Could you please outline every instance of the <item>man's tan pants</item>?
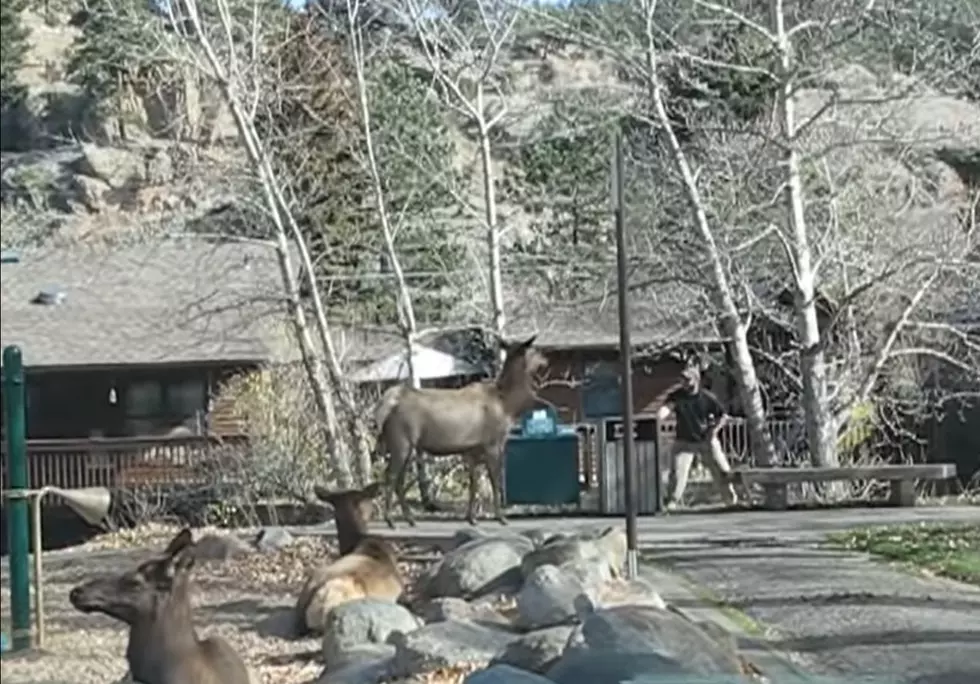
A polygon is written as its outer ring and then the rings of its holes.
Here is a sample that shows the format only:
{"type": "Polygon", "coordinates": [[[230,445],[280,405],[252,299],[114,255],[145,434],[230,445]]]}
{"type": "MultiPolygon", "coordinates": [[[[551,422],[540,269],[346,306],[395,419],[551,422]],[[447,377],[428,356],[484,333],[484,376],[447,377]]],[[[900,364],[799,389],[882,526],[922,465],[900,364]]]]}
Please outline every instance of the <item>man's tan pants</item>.
{"type": "Polygon", "coordinates": [[[730,478],[731,468],[718,439],[712,438],[701,442],[692,442],[675,440],[670,453],[671,459],[667,492],[667,506],[676,505],[680,502],[686,488],[691,468],[696,457],[700,457],[702,462],[710,471],[713,479],[719,488],[723,501],[727,504],[737,503],[737,496],[730,478]]]}

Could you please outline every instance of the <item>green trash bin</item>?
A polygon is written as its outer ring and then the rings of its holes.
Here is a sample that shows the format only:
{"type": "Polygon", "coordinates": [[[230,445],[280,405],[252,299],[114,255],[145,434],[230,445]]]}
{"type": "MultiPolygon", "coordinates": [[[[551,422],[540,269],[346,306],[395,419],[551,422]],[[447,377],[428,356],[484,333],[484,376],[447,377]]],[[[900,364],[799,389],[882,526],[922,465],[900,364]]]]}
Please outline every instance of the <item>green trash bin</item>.
{"type": "Polygon", "coordinates": [[[573,427],[559,424],[555,410],[549,406],[531,410],[522,417],[520,430],[509,438],[505,450],[505,500],[508,505],[519,504],[556,505],[579,504],[580,498],[579,469],[579,436],[573,427]]]}

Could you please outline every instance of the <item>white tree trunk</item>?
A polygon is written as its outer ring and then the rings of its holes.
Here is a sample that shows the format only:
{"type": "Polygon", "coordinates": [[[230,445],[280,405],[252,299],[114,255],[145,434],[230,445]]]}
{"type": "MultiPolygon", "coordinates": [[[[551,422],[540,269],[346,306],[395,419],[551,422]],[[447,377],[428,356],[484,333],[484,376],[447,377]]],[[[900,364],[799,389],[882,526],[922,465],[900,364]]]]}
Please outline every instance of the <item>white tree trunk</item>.
{"type": "MultiPolygon", "coordinates": [[[[657,119],[666,136],[674,163],[682,178],[691,214],[710,265],[711,295],[720,316],[722,331],[732,344],[734,366],[732,370],[745,415],[755,464],[769,467],[776,462],[775,450],[768,429],[762,397],[747,337],[747,328],[738,311],[732,292],[731,286],[690,165],[670,122],[657,70],[658,63],[654,37],[653,10],[656,3],[650,3],[647,14],[646,59],[652,99],[657,119]]],[[[767,493],[767,503],[774,504],[775,491],[767,493]]]]}
{"type": "MultiPolygon", "coordinates": [[[[374,197],[386,253],[394,274],[396,283],[395,297],[400,329],[404,340],[410,385],[415,389],[421,386],[415,363],[415,340],[418,333],[414,307],[396,246],[377,160],[371,123],[371,116],[364,67],[364,54],[361,34],[357,20],[359,3],[347,0],[349,40],[358,88],[358,101],[364,140],[364,146],[373,188],[374,197]]],[[[371,472],[370,453],[362,453],[359,460],[362,476],[366,481],[371,472]]]]}
{"type": "MultiPolygon", "coordinates": [[[[333,392],[327,382],[320,357],[314,345],[289,252],[290,232],[307,267],[308,277],[314,278],[308,248],[284,200],[281,189],[263,149],[257,132],[245,113],[241,102],[235,91],[228,68],[221,63],[203,27],[195,0],[186,0],[185,7],[194,28],[194,36],[187,39],[199,41],[212,72],[211,76],[219,85],[223,98],[228,106],[251,164],[258,177],[274,228],[277,255],[286,296],[287,308],[317,407],[324,423],[323,430],[340,487],[350,487],[353,480],[346,455],[340,450],[339,426],[335,409],[333,392]]],[[[325,317],[318,315],[318,325],[332,369],[339,369],[325,317]]],[[[227,24],[227,7],[222,7],[222,21],[227,24]]],[[[317,289],[313,281],[312,291],[317,295],[317,289]]],[[[225,28],[230,36],[231,27],[226,24],[225,28]]]]}
{"type": "Polygon", "coordinates": [[[489,265],[489,290],[491,310],[491,325],[495,333],[502,338],[506,322],[505,317],[501,262],[501,238],[498,220],[495,179],[490,138],[490,129],[485,118],[484,88],[481,82],[476,85],[476,103],[475,108],[479,115],[477,123],[480,146],[485,217],[489,265]]]}
{"type": "Polygon", "coordinates": [[[784,155],[785,179],[784,198],[790,231],[786,241],[788,254],[794,273],[794,310],[800,347],[800,366],[805,426],[811,461],[815,466],[832,467],[838,464],[834,424],[829,404],[826,363],[820,334],[816,303],[816,277],[805,217],[799,154],[797,150],[792,46],[785,25],[785,17],[782,0],[772,0],[771,13],[782,82],[777,98],[777,109],[784,155]]]}

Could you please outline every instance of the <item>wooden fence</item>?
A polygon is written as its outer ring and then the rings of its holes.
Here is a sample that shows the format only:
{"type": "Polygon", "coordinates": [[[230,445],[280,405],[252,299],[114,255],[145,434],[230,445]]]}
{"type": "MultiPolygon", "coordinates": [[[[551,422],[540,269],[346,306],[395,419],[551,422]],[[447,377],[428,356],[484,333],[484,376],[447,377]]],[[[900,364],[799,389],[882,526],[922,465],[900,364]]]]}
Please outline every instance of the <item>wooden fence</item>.
{"type": "MultiPolygon", "coordinates": [[[[236,450],[248,447],[245,435],[222,436],[200,436],[35,440],[28,440],[29,486],[33,488],[50,485],[66,488],[101,486],[112,488],[134,488],[144,486],[203,486],[229,483],[227,473],[235,472],[234,468],[222,468],[223,460],[236,450]]],[[[599,422],[584,422],[575,425],[580,437],[579,467],[582,483],[590,489],[598,484],[599,422]]],[[[745,419],[732,417],[722,430],[720,439],[733,467],[752,466],[751,447],[745,419]]],[[[788,465],[805,455],[793,453],[800,447],[801,428],[797,422],[788,420],[771,420],[768,425],[779,456],[788,465]]],[[[863,457],[895,460],[897,447],[893,442],[879,444],[872,440],[863,451],[863,457]]],[[[666,467],[666,456],[674,439],[675,425],[672,419],[660,424],[660,443],[666,467]]],[[[7,444],[3,444],[0,466],[0,487],[7,488],[7,444]]],[[[913,450],[912,461],[926,458],[908,446],[899,454],[907,459],[913,450]]],[[[49,506],[57,499],[45,499],[49,506]]]]}
{"type": "MultiPolygon", "coordinates": [[[[143,486],[162,486],[204,484],[217,472],[221,471],[220,460],[232,449],[245,447],[245,437],[240,435],[220,437],[195,436],[122,438],[29,440],[27,445],[29,487],[34,488],[51,485],[66,488],[98,486],[113,488],[133,488],[143,486]]],[[[0,486],[7,487],[7,450],[4,444],[0,469],[0,486]]]]}
{"type": "MultiPolygon", "coordinates": [[[[601,421],[579,423],[574,426],[580,437],[580,477],[587,489],[597,485],[599,456],[599,431],[601,427],[601,421]]],[[[747,467],[752,465],[751,446],[746,422],[744,418],[730,418],[721,431],[719,438],[726,453],[733,467],[747,467]]],[[[797,438],[797,423],[789,420],[769,420],[767,425],[779,452],[783,452],[792,445],[797,438]]],[[[672,417],[659,423],[660,436],[659,443],[662,452],[662,465],[666,467],[669,450],[675,438],[676,423],[672,417]]]]}

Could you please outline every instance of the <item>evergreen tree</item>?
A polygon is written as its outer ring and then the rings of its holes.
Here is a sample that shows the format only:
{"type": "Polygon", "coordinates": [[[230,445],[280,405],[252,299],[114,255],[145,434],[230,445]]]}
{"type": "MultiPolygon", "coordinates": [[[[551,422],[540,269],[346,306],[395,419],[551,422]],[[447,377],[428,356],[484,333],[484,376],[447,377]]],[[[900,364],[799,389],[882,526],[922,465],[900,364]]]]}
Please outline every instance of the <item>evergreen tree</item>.
{"type": "Polygon", "coordinates": [[[0,5],[0,43],[3,47],[0,51],[0,102],[5,116],[10,109],[19,105],[23,97],[24,90],[17,80],[17,72],[23,64],[28,47],[28,31],[22,26],[21,13],[27,0],[4,0],[0,5]]]}

